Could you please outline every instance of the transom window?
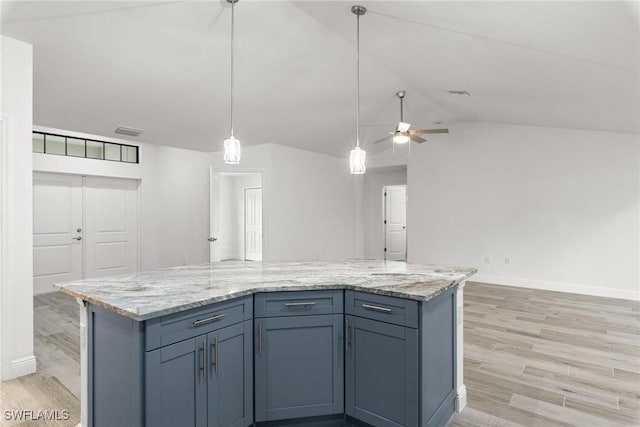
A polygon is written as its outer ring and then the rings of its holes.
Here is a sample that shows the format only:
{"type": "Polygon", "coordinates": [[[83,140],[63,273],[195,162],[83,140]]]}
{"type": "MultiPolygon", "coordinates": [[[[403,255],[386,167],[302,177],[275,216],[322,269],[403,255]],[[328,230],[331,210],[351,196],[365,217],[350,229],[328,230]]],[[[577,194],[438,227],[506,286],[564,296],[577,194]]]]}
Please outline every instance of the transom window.
{"type": "Polygon", "coordinates": [[[89,139],[79,138],[53,134],[43,132],[33,131],[33,152],[66,156],[131,163],[139,163],[139,146],[107,142],[89,139]]]}

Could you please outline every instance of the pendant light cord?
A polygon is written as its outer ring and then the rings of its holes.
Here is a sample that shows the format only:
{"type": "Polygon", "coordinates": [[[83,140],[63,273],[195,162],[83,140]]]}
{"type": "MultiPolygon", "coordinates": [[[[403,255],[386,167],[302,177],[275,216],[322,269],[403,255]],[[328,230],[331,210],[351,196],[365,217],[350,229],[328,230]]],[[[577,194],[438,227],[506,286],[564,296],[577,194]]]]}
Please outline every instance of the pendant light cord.
{"type": "Polygon", "coordinates": [[[230,54],[231,62],[230,60],[231,65],[230,69],[231,73],[230,78],[231,97],[230,108],[230,134],[232,138],[234,135],[234,119],[233,121],[234,105],[234,7],[236,0],[231,0],[231,47],[230,54]]]}
{"type": "Polygon", "coordinates": [[[356,133],[356,146],[359,147],[360,127],[360,57],[359,53],[360,49],[360,35],[359,24],[360,16],[361,15],[357,14],[357,68],[357,107],[356,128],[357,126],[356,133]]]}

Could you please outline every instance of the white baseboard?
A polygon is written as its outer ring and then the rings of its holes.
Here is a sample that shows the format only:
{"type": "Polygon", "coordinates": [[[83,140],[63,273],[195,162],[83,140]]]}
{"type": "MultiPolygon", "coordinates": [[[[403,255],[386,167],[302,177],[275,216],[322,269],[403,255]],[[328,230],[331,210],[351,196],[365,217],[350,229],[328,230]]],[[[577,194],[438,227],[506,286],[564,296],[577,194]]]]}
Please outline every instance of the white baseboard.
{"type": "Polygon", "coordinates": [[[534,280],[501,276],[479,274],[470,278],[468,282],[479,282],[492,284],[555,291],[569,293],[622,299],[640,301],[640,289],[634,290],[604,287],[598,287],[559,282],[534,280]]]}
{"type": "Polygon", "coordinates": [[[455,409],[457,413],[459,413],[466,407],[467,403],[467,393],[466,386],[463,384],[458,390],[457,395],[455,401],[455,409]]]}
{"type": "Polygon", "coordinates": [[[3,381],[11,379],[30,374],[36,372],[36,357],[33,355],[13,360],[10,363],[7,370],[7,374],[2,379],[3,381]]]}

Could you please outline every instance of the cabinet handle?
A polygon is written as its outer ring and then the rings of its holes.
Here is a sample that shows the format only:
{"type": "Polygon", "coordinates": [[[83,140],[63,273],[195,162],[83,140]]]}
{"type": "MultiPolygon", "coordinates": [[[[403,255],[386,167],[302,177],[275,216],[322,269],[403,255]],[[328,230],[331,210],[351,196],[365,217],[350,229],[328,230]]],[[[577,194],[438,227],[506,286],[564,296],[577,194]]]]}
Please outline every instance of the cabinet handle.
{"type": "Polygon", "coordinates": [[[214,339],[214,343],[211,344],[214,357],[213,361],[212,362],[213,367],[216,374],[218,373],[218,338],[217,335],[214,339]]]}
{"type": "Polygon", "coordinates": [[[261,323],[259,323],[258,334],[258,347],[259,355],[261,358],[262,354],[262,327],[261,323]]]}
{"type": "Polygon", "coordinates": [[[308,302],[290,302],[283,304],[287,307],[306,306],[312,306],[316,304],[316,302],[310,301],[308,302]]]}
{"type": "Polygon", "coordinates": [[[347,320],[345,320],[346,328],[344,329],[346,329],[345,333],[346,337],[345,341],[346,341],[345,349],[347,354],[349,354],[350,340],[350,328],[349,321],[347,320]]]}
{"type": "Polygon", "coordinates": [[[362,307],[366,309],[372,310],[380,312],[388,313],[392,313],[392,309],[384,307],[382,307],[366,304],[362,304],[362,307]]]}
{"type": "Polygon", "coordinates": [[[203,342],[203,346],[200,348],[201,362],[200,370],[202,374],[203,379],[207,378],[206,377],[206,342],[203,342]]]}
{"type": "Polygon", "coordinates": [[[194,326],[199,326],[203,324],[220,320],[224,318],[226,314],[218,314],[208,318],[195,320],[193,323],[194,326]]]}

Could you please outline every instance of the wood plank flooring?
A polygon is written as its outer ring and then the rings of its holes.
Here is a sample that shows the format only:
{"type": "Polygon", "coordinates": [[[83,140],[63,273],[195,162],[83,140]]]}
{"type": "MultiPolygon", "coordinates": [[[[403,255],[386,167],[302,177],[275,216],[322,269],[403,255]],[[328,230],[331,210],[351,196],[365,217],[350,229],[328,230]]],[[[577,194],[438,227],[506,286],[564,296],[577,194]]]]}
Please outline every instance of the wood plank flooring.
{"type": "Polygon", "coordinates": [[[53,426],[57,427],[76,426],[80,421],[80,362],[79,339],[79,307],[74,298],[61,293],[53,293],[34,297],[34,350],[37,361],[37,373],[0,383],[0,426],[24,427],[31,426],[53,426]],[[5,410],[21,410],[35,411],[41,410],[58,411],[56,420],[27,420],[19,421],[6,419],[5,410]],[[68,411],[68,419],[63,420],[65,414],[61,411],[68,411]]]}
{"type": "MultiPolygon", "coordinates": [[[[475,283],[468,283],[465,288],[465,382],[468,394],[468,407],[449,422],[449,427],[560,426],[598,427],[603,426],[640,426],[640,303],[629,301],[475,283]]],[[[35,374],[0,383],[0,426],[75,426],[79,421],[79,341],[78,306],[74,299],[59,293],[34,297],[35,351],[39,368],[35,374]],[[13,409],[69,411],[69,419],[61,421],[6,421],[3,411],[13,409]]]]}
{"type": "Polygon", "coordinates": [[[464,374],[470,408],[501,418],[506,422],[530,426],[640,426],[640,302],[475,283],[468,283],[465,289],[465,369],[464,374]]]}

